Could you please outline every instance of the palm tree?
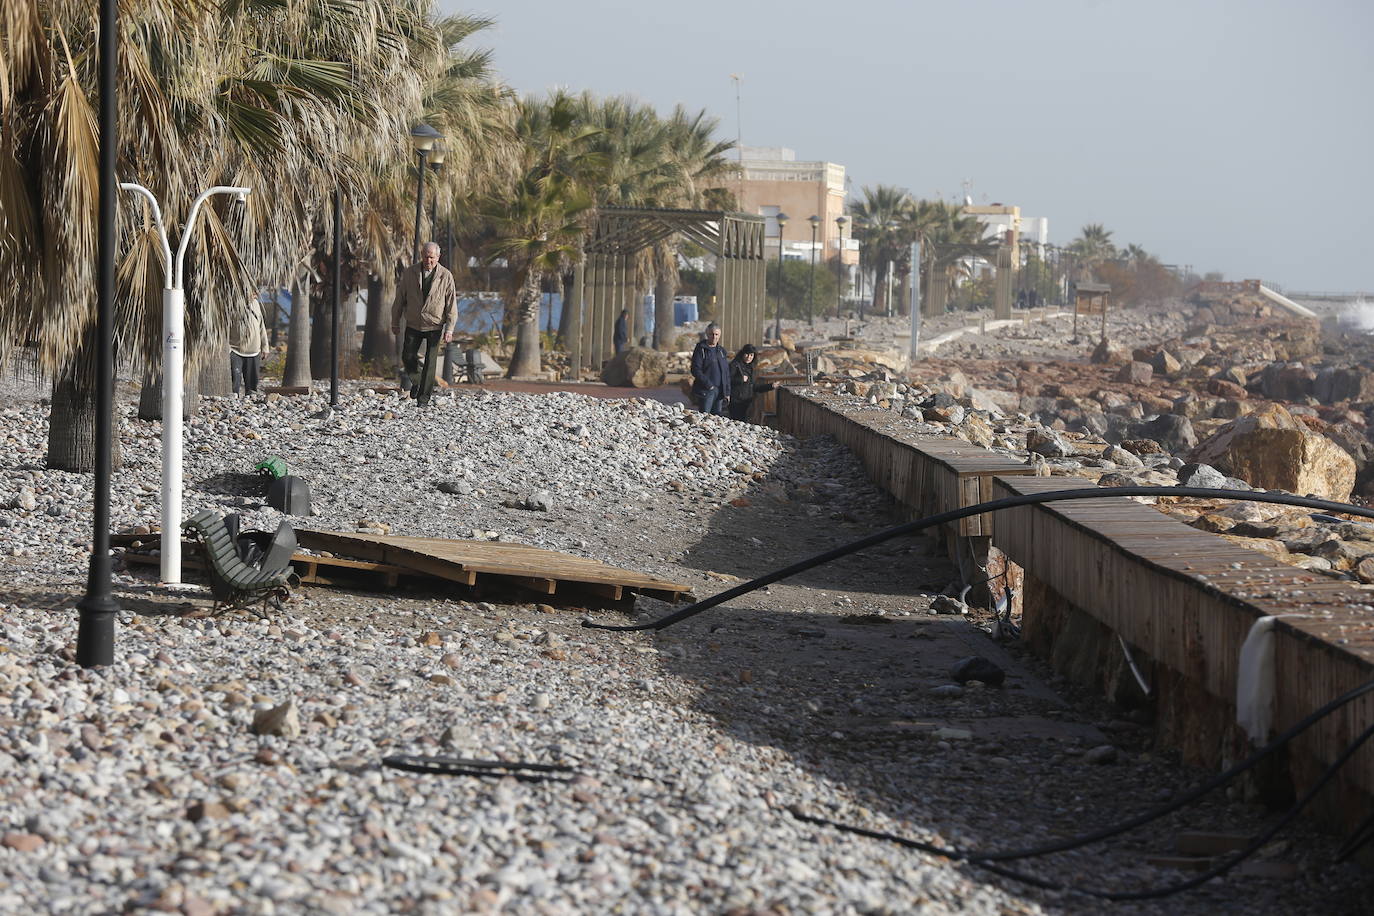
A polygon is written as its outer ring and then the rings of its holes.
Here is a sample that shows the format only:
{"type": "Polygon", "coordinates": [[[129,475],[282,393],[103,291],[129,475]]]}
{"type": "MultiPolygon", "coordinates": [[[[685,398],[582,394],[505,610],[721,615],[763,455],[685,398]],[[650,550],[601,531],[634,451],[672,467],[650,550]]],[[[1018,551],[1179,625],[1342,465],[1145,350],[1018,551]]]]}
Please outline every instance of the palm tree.
{"type": "MultiPolygon", "coordinates": [[[[323,187],[360,184],[358,170],[346,154],[362,133],[375,149],[402,147],[408,117],[418,103],[419,74],[416,52],[425,42],[420,6],[396,0],[302,0],[288,4],[278,0],[152,0],[124,27],[119,65],[123,107],[118,166],[120,176],[147,185],[163,203],[168,226],[181,227],[192,197],[207,184],[247,185],[261,190],[242,208],[218,199],[208,207],[187,251],[187,338],[192,373],[205,352],[218,353],[226,311],[256,287],[258,277],[280,277],[300,258],[323,187]]],[[[8,0],[0,25],[0,214],[0,359],[18,345],[33,342],[40,367],[55,378],[49,437],[49,466],[89,470],[94,461],[94,315],[92,291],[98,196],[95,35],[88,8],[42,0],[8,0]]],[[[120,213],[115,342],[120,354],[137,362],[155,364],[160,353],[162,265],[147,214],[138,204],[120,213]]]]}
{"type": "Polygon", "coordinates": [[[1077,260],[1081,279],[1090,276],[1096,266],[1104,261],[1117,257],[1117,249],[1111,241],[1112,233],[1101,224],[1087,224],[1082,227],[1079,237],[1067,246],[1077,260]]]}
{"type": "MultiPolygon", "coordinates": [[[[661,118],[652,107],[628,97],[601,99],[585,92],[578,100],[578,116],[584,123],[600,130],[588,143],[597,156],[596,165],[601,171],[594,183],[597,206],[692,208],[733,205],[732,199],[722,199],[720,185],[733,166],[725,157],[734,142],[714,138],[719,122],[702,111],[691,113],[679,104],[668,118],[661,118]]],[[[678,284],[678,238],[669,236],[641,251],[633,267],[637,287],[642,288],[651,276],[654,280],[655,304],[654,347],[667,350],[672,344],[672,301],[678,284]]]]}
{"type": "Polygon", "coordinates": [[[534,375],[540,370],[539,299],[542,282],[580,257],[586,215],[595,203],[585,186],[589,177],[604,171],[604,157],[589,148],[590,141],[602,132],[579,122],[574,99],[560,91],[546,101],[521,100],[516,130],[525,141],[524,169],[508,192],[488,194],[479,207],[494,236],[488,247],[488,257],[504,259],[507,266],[506,298],[508,317],[516,329],[516,347],[506,374],[510,377],[534,375]]]}
{"type": "MultiPolygon", "coordinates": [[[[471,202],[512,181],[519,163],[520,143],[514,129],[516,109],[513,93],[499,82],[491,66],[490,51],[469,48],[467,43],[494,24],[490,18],[460,14],[441,18],[433,25],[439,34],[439,52],[430,63],[418,119],[428,123],[446,137],[444,169],[426,178],[426,186],[441,220],[457,233],[456,250],[443,252],[451,269],[466,263],[461,251],[479,251],[484,241],[478,220],[460,218],[471,202]]],[[[394,356],[394,341],[390,333],[389,308],[400,266],[414,257],[414,253],[398,258],[397,253],[409,250],[413,232],[416,157],[409,155],[387,159],[376,167],[365,207],[351,229],[357,234],[364,276],[357,278],[368,283],[368,311],[362,351],[363,360],[388,361],[394,356]]],[[[437,225],[431,234],[440,235],[437,225]]]]}
{"type": "Polygon", "coordinates": [[[903,227],[911,222],[909,216],[913,203],[908,191],[891,186],[879,185],[861,188],[862,199],[855,203],[852,208],[856,236],[864,247],[865,257],[875,268],[873,313],[885,312],[887,308],[887,279],[903,247],[907,232],[903,227]]]}

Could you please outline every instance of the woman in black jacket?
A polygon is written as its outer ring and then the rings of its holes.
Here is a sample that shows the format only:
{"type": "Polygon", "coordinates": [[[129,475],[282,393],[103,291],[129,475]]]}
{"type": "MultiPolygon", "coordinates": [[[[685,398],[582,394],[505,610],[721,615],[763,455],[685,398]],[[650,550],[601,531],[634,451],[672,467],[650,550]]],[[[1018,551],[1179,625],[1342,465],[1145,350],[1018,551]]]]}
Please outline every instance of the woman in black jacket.
{"type": "Polygon", "coordinates": [[[757,368],[755,364],[757,350],[752,344],[745,344],[738,352],[730,364],[731,384],[731,396],[728,408],[730,418],[739,421],[747,420],[752,402],[756,394],[771,390],[774,385],[770,382],[758,382],[756,378],[757,368]]]}

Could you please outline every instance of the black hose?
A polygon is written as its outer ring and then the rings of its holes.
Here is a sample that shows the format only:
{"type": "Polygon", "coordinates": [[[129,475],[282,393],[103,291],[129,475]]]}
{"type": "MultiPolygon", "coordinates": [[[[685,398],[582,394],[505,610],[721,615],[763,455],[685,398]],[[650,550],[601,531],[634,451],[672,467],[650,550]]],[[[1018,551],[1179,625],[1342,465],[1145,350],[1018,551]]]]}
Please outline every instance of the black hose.
{"type": "Polygon", "coordinates": [[[732,599],[792,576],[891,539],[975,515],[1023,506],[1061,501],[1134,496],[1172,496],[1262,502],[1352,514],[1374,519],[1374,509],[1325,500],[1282,493],[1187,487],[1128,486],[1112,488],[1091,487],[1022,495],[989,501],[940,513],[895,526],[802,560],[726,590],[648,623],[629,625],[610,625],[583,619],[583,627],[619,632],[660,630],[694,616],[732,599]]]}
{"type": "MultiPolygon", "coordinates": [[[[1129,831],[1185,807],[1201,797],[1227,784],[1236,777],[1251,769],[1327,716],[1361,697],[1374,691],[1374,680],[1353,689],[1323,705],[1284,731],[1265,746],[1230,768],[1169,802],[1115,825],[1085,834],[1031,848],[981,853],[975,851],[940,849],[938,854],[964,859],[976,859],[983,862],[1007,861],[1040,856],[1065,851],[1104,840],[1129,831]]],[[[894,835],[867,831],[864,835],[907,843],[920,844],[894,835]]],[[[799,819],[851,829],[844,825],[807,815],[798,814],[799,819]]],[[[932,851],[937,847],[930,847],[925,851],[932,851]]]]}
{"type": "MultiPolygon", "coordinates": [[[[944,847],[909,838],[827,820],[789,809],[792,816],[804,822],[834,827],[844,832],[887,841],[928,853],[965,862],[1002,876],[1048,890],[1073,892],[1114,901],[1157,899],[1192,889],[1224,874],[1251,856],[1266,844],[1301,812],[1359,748],[1374,735],[1374,725],[1371,725],[1337,757],[1316,782],[1272,825],[1263,832],[1244,849],[1208,870],[1184,881],[1162,887],[1136,891],[1111,891],[1056,882],[1010,869],[995,863],[1012,858],[1023,858],[1050,853],[1073,847],[1062,844],[1051,844],[1038,851],[1024,851],[1014,856],[1007,854],[986,854],[944,847]]],[[[1372,682],[1357,690],[1364,692],[1374,687],[1372,682]]],[[[1355,697],[1348,695],[1347,702],[1355,697]]]]}
{"type": "Polygon", "coordinates": [[[498,777],[511,776],[520,781],[564,781],[573,770],[571,766],[564,765],[514,761],[500,761],[413,755],[392,755],[383,758],[382,763],[386,767],[413,772],[446,775],[464,775],[478,777],[498,777]]]}

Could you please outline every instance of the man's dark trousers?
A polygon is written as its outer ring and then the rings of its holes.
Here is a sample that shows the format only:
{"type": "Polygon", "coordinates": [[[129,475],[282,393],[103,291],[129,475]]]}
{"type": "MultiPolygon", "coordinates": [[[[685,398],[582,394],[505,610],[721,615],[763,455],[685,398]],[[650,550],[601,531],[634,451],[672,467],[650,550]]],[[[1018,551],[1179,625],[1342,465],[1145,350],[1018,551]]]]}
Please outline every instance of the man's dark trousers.
{"type": "Polygon", "coordinates": [[[407,327],[405,331],[402,360],[404,370],[412,385],[411,391],[420,406],[428,405],[435,385],[436,355],[437,346],[443,335],[443,329],[420,331],[407,327]],[[419,350],[422,340],[425,344],[425,355],[422,369],[419,360],[419,350]],[[417,373],[421,373],[416,382],[417,373]]]}

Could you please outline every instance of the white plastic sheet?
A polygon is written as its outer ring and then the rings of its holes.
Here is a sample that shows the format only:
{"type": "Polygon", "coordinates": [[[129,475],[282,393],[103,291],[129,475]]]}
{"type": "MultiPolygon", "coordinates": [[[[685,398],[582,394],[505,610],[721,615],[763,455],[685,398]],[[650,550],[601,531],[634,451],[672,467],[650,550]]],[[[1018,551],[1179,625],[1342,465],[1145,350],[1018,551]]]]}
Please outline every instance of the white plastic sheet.
{"type": "Polygon", "coordinates": [[[1237,721],[1256,745],[1267,741],[1272,723],[1275,692],[1275,643],[1274,626],[1277,616],[1266,616],[1255,620],[1241,648],[1238,669],[1236,697],[1237,721]]]}

